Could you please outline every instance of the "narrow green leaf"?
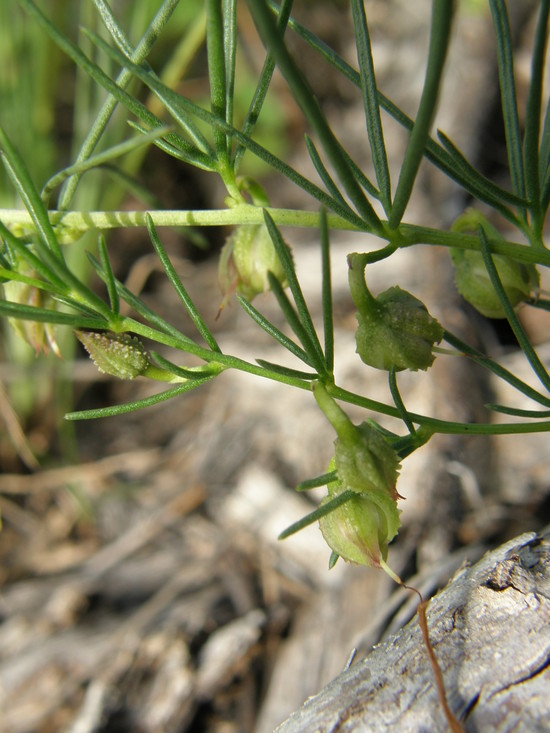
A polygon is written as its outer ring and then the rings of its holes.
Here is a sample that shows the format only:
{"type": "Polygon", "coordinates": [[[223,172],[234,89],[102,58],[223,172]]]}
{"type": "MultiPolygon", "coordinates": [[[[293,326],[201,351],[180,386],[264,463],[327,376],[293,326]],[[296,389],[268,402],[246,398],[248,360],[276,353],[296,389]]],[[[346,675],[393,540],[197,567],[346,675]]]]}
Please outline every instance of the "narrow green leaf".
{"type": "Polygon", "coordinates": [[[278,539],[281,540],[285,539],[317,521],[321,518],[329,514],[353,498],[357,496],[356,492],[349,490],[345,490],[340,494],[298,521],[292,524],[279,535],[278,539]]]}
{"type": "Polygon", "coordinates": [[[65,292],[67,289],[65,280],[56,273],[57,267],[53,269],[41,259],[35,255],[31,248],[26,244],[20,241],[0,220],[0,235],[8,247],[12,249],[40,275],[51,283],[58,291],[65,292]]]}
{"type": "Polygon", "coordinates": [[[308,357],[308,362],[320,374],[326,374],[326,368],[323,355],[319,353],[318,349],[312,340],[310,334],[305,328],[298,314],[295,310],[277,278],[272,275],[272,273],[268,273],[268,277],[271,289],[288,324],[301,342],[308,357]]]}
{"type": "Polygon", "coordinates": [[[327,189],[333,198],[338,201],[344,207],[348,207],[348,205],[323,162],[313,142],[307,134],[305,138],[308,151],[311,160],[316,170],[327,189]]]}
{"type": "MultiPolygon", "coordinates": [[[[323,351],[317,336],[316,330],[299,282],[290,250],[279,231],[268,211],[264,209],[264,219],[275,248],[284,270],[298,313],[301,325],[307,334],[309,342],[315,353],[316,361],[316,366],[319,360],[323,363],[323,367],[321,371],[325,371],[323,351]]],[[[273,290],[273,282],[276,278],[270,278],[271,286],[273,290]]],[[[306,345],[302,342],[307,351],[306,345]]],[[[309,355],[313,358],[313,354],[309,355]]]]}
{"type": "Polygon", "coordinates": [[[0,144],[3,162],[7,172],[32,219],[42,242],[45,246],[38,245],[42,250],[47,250],[48,265],[59,274],[60,264],[64,265],[64,259],[52,226],[49,220],[47,211],[35,187],[27,167],[19,153],[8,137],[4,130],[0,127],[0,144]]]}
{"type": "MultiPolygon", "coordinates": [[[[172,133],[168,133],[165,139],[157,139],[153,142],[157,147],[173,157],[206,171],[212,172],[217,170],[217,164],[208,156],[203,153],[195,146],[185,140],[178,134],[172,133]]],[[[144,134],[148,134],[148,128],[141,124],[128,119],[128,125],[133,128],[144,134]]]]}
{"type": "Polygon", "coordinates": [[[226,0],[223,3],[223,43],[225,75],[225,119],[228,124],[233,125],[235,89],[235,79],[237,48],[237,4],[236,0],[226,0]]]}
{"type": "MultiPolygon", "coordinates": [[[[125,57],[118,49],[114,49],[96,34],[84,30],[100,47],[120,64],[129,67],[121,73],[127,74],[124,84],[119,84],[120,74],[116,82],[110,79],[97,64],[93,63],[72,41],[62,34],[36,6],[32,0],[20,0],[20,2],[46,31],[52,39],[77,65],[85,70],[91,78],[105,88],[112,96],[113,100],[107,100],[97,119],[97,128],[91,131],[82,148],[77,160],[88,157],[95,147],[117,103],[121,102],[149,127],[155,128],[166,124],[149,111],[147,107],[124,90],[136,68],[147,78],[156,78],[150,70],[145,70],[125,57]]],[[[179,122],[204,153],[214,161],[216,157],[214,151],[197,127],[185,128],[190,120],[186,119],[179,122]]],[[[67,208],[69,194],[63,191],[64,198],[60,203],[60,208],[67,208]]],[[[178,1],[176,0],[165,0],[163,8],[178,1]]],[[[171,134],[166,138],[170,140],[171,134]]]]}
{"type": "Polygon", "coordinates": [[[454,4],[448,0],[433,0],[429,51],[425,79],[416,120],[414,124],[401,168],[391,212],[388,221],[390,228],[395,229],[401,221],[412,192],[415,180],[424,154],[436,108],[446,55],[448,50],[454,4]]]}
{"type": "Polygon", "coordinates": [[[206,324],[192,300],[175,269],[161,240],[152,219],[150,215],[147,215],[147,225],[150,238],[168,277],[178,296],[184,305],[190,317],[197,329],[208,345],[214,351],[222,352],[213,334],[206,324]]]}
{"type": "Polygon", "coordinates": [[[116,280],[116,285],[120,298],[133,308],[135,312],[163,333],[173,338],[180,344],[182,348],[193,353],[197,353],[191,349],[199,348],[196,343],[169,323],[158,314],[150,308],[136,295],[123,285],[120,281],[116,280]]]}
{"type": "Polygon", "coordinates": [[[547,103],[545,118],[542,137],[539,162],[540,169],[541,191],[541,212],[543,217],[545,217],[550,204],[550,98],[547,103]]]}
{"type": "Polygon", "coordinates": [[[256,362],[261,366],[274,372],[286,376],[306,380],[314,380],[318,379],[318,374],[315,372],[306,372],[277,364],[263,359],[256,359],[256,362]]]}
{"type": "Polygon", "coordinates": [[[342,146],[341,151],[358,183],[360,184],[369,195],[378,200],[380,199],[380,193],[373,183],[369,179],[345,149],[342,146]]]}
{"type": "Polygon", "coordinates": [[[540,148],[539,163],[539,175],[542,185],[546,183],[550,169],[550,98],[547,102],[543,128],[540,148]]]}
{"type": "Polygon", "coordinates": [[[513,45],[507,8],[505,0],[490,0],[490,5],[497,42],[497,55],[503,114],[511,179],[514,192],[522,198],[527,198],[524,173],[524,164],[519,120],[513,58],[513,45]]]}
{"type": "MultiPolygon", "coordinates": [[[[131,68],[134,74],[155,93],[178,124],[185,125],[191,113],[212,127],[219,127],[258,157],[304,190],[322,204],[361,230],[365,228],[365,222],[355,214],[351,215],[349,209],[343,209],[341,205],[321,189],[255,141],[243,134],[209,112],[168,88],[156,78],[131,62],[97,36],[93,36],[93,40],[108,54],[118,62],[131,68]]],[[[161,124],[143,105],[115,85],[99,68],[92,64],[84,57],[75,53],[71,58],[78,64],[83,66],[90,76],[105,88],[131,111],[150,126],[161,124]]],[[[213,167],[217,168],[215,154],[212,150],[213,167]]]]}
{"type": "Polygon", "coordinates": [[[334,370],[334,325],[333,314],[332,281],[330,255],[330,236],[326,211],[323,207],[321,211],[320,227],[321,241],[322,271],[322,300],[324,332],[325,360],[326,367],[329,374],[333,374],[334,370]]]}
{"type": "Polygon", "coordinates": [[[538,419],[536,418],[545,418],[550,417],[550,410],[530,410],[515,408],[503,405],[491,403],[485,404],[485,407],[493,411],[513,416],[538,419]]]}
{"type": "Polygon", "coordinates": [[[156,405],[201,386],[213,378],[209,378],[197,379],[177,386],[143,399],[123,404],[116,405],[111,407],[66,413],[65,419],[70,421],[81,420],[95,419],[125,414],[156,405]]]}
{"type": "MultiPolygon", "coordinates": [[[[150,68],[145,68],[132,63],[131,59],[127,57],[118,50],[110,46],[95,32],[84,28],[83,32],[91,41],[108,55],[141,79],[150,86],[154,83],[164,87],[162,83],[150,68]],[[135,71],[139,68],[139,74],[135,71]]],[[[191,119],[188,113],[181,114],[176,118],[179,125],[202,152],[213,160],[216,160],[216,153],[199,127],[191,119]]],[[[86,71],[100,83],[107,79],[112,95],[116,96],[113,90],[113,82],[94,64],[85,57],[87,67],[86,71]]],[[[142,120],[144,119],[142,105],[127,94],[126,99],[130,99],[135,108],[140,110],[142,120]]],[[[188,106],[200,110],[204,115],[207,111],[186,100],[188,106]]],[[[172,99],[183,100],[184,98],[172,91],[172,99]]],[[[171,111],[171,103],[163,100],[167,108],[171,111]]],[[[217,115],[210,115],[214,121],[218,120],[217,115]]]]}
{"type": "Polygon", "coordinates": [[[162,368],[172,373],[177,376],[190,380],[202,379],[207,377],[216,376],[223,371],[223,368],[215,368],[215,364],[211,363],[206,366],[194,367],[185,367],[178,365],[167,359],[153,349],[150,353],[153,360],[162,368]]]}
{"type": "Polygon", "coordinates": [[[352,0],[352,8],[361,87],[369,141],[380,194],[380,199],[387,215],[391,209],[391,182],[378,98],[378,92],[368,24],[363,0],[352,0]]]}
{"type": "Polygon", "coordinates": [[[323,486],[324,486],[338,479],[338,474],[336,470],[334,470],[313,478],[304,481],[299,483],[296,487],[296,491],[300,492],[309,490],[323,486]]]}
{"type": "MultiPolygon", "coordinates": [[[[202,358],[206,350],[198,345],[192,340],[169,323],[149,307],[135,294],[117,279],[115,277],[115,285],[119,298],[126,302],[139,315],[147,322],[155,326],[161,334],[168,336],[172,339],[168,345],[193,353],[202,358]]],[[[88,252],[88,258],[101,279],[105,281],[106,277],[102,264],[93,254],[88,252]]],[[[130,325],[133,319],[127,318],[122,319],[126,325],[121,329],[127,331],[136,330],[130,325]]],[[[111,324],[110,329],[117,331],[117,325],[111,324]]],[[[155,334],[145,334],[154,340],[155,334]]],[[[136,333],[143,335],[141,331],[137,329],[136,333]]],[[[163,339],[158,339],[160,343],[164,343],[163,339]]]]}
{"type": "Polygon", "coordinates": [[[10,318],[14,318],[39,322],[70,326],[74,328],[105,329],[110,327],[110,323],[103,318],[86,316],[33,306],[20,304],[0,299],[0,315],[10,318]]]}
{"type": "Polygon", "coordinates": [[[81,176],[85,172],[106,164],[118,158],[153,142],[170,131],[169,127],[160,127],[154,130],[146,132],[142,129],[144,134],[135,137],[100,153],[78,162],[58,172],[47,181],[42,190],[41,197],[45,204],[47,205],[53,191],[67,179],[73,175],[81,176]]]}
{"type": "Polygon", "coordinates": [[[281,72],[292,90],[293,95],[319,139],[348,196],[367,225],[376,232],[382,232],[381,221],[354,176],[328,123],[312,90],[289,53],[272,17],[265,0],[249,0],[250,9],[259,32],[266,46],[273,55],[281,72]]]}
{"type": "Polygon", "coordinates": [[[115,279],[110,260],[104,236],[100,234],[98,246],[100,260],[105,278],[105,282],[107,289],[112,311],[116,316],[120,315],[120,302],[115,279]]]}
{"type": "Polygon", "coordinates": [[[540,236],[543,224],[540,195],[539,160],[539,143],[543,87],[547,41],[550,0],[541,0],[540,9],[536,30],[532,58],[530,83],[526,109],[524,148],[525,172],[526,188],[534,221],[534,225],[540,236]]]}
{"type": "Polygon", "coordinates": [[[66,264],[53,227],[49,219],[48,212],[33,182],[26,166],[20,155],[2,129],[0,127],[0,144],[2,148],[2,158],[7,171],[17,190],[37,230],[37,236],[34,243],[40,258],[48,270],[55,273],[56,280],[65,295],[79,295],[85,302],[108,320],[111,315],[110,310],[101,299],[69,270],[66,264]]]}
{"type": "MultiPolygon", "coordinates": [[[[478,188],[470,178],[464,178],[461,171],[456,170],[453,160],[441,145],[430,137],[426,145],[425,156],[431,162],[476,198],[496,208],[506,218],[515,222],[515,217],[502,202],[506,202],[516,206],[525,205],[527,200],[503,189],[479,174],[485,182],[483,188],[478,188]],[[485,192],[489,186],[491,191],[491,197],[488,201],[485,192]]],[[[288,23],[290,28],[302,38],[335,68],[360,89],[361,84],[360,75],[329,46],[292,17],[288,23]]],[[[378,92],[380,106],[402,126],[409,131],[413,129],[414,121],[381,92],[378,92]]],[[[378,197],[378,192],[369,181],[367,185],[360,183],[373,196],[378,197]]],[[[357,170],[353,170],[356,177],[360,182],[357,170]]],[[[550,131],[547,141],[550,149],[550,131]]],[[[549,199],[550,197],[550,173],[549,175],[549,199]]],[[[274,3],[270,0],[270,6],[275,7],[274,3]]],[[[549,116],[549,130],[550,130],[550,114],[549,116]]],[[[348,161],[353,167],[353,161],[348,161]]]]}
{"type": "Polygon", "coordinates": [[[57,295],[57,289],[49,283],[20,273],[9,266],[9,267],[4,266],[5,262],[4,258],[0,256],[0,263],[3,263],[0,267],[0,279],[4,282],[8,281],[19,282],[33,288],[53,295],[57,295]]]}
{"type": "MultiPolygon", "coordinates": [[[[209,77],[211,110],[214,116],[229,122],[226,118],[226,75],[224,45],[224,32],[222,12],[220,0],[206,0],[207,19],[206,30],[208,67],[209,77]]],[[[221,128],[213,128],[216,151],[220,160],[226,160],[228,153],[226,136],[221,128]]]]}
{"type": "Polygon", "coordinates": [[[550,407],[550,398],[543,395],[521,380],[511,372],[497,363],[489,357],[463,341],[449,331],[445,331],[444,340],[449,344],[493,373],[529,398],[545,406],[550,407]]]}
{"type": "MultiPolygon", "coordinates": [[[[507,218],[521,228],[521,222],[505,205],[505,201],[515,206],[526,206],[528,202],[506,191],[495,184],[477,170],[472,165],[454,143],[450,140],[446,134],[438,130],[437,134],[448,154],[449,162],[455,172],[454,178],[478,199],[487,203],[497,210],[502,212],[507,218]]],[[[429,152],[427,158],[430,159],[429,152]]]]}
{"type": "MultiPolygon", "coordinates": [[[[275,66],[275,62],[272,54],[268,53],[265,60],[257,85],[242,128],[242,133],[246,136],[250,136],[259,118],[271,81],[275,66]]],[[[281,34],[284,34],[292,8],[293,0],[283,0],[281,6],[278,10],[277,28],[281,34]]],[[[246,148],[238,141],[234,153],[233,161],[234,171],[238,169],[241,160],[246,148]]]]}
{"type": "Polygon", "coordinates": [[[126,36],[124,32],[118,23],[109,5],[103,0],[93,0],[95,6],[103,22],[106,29],[113,40],[123,53],[127,55],[131,55],[133,51],[132,45],[126,36]]]}
{"type": "Polygon", "coordinates": [[[237,298],[242,307],[259,326],[291,353],[309,366],[313,366],[310,358],[306,352],[297,344],[288,337],[266,318],[247,300],[238,294],[237,298]]]}
{"type": "MultiPolygon", "coordinates": [[[[112,27],[123,45],[127,48],[136,64],[142,62],[147,56],[178,4],[180,0],[164,0],[134,51],[116,22],[107,3],[102,0],[94,0],[97,8],[102,14],[107,28],[112,27]]],[[[105,100],[84,141],[77,156],[77,163],[85,160],[92,154],[106,127],[117,104],[117,99],[111,96],[105,100]]],[[[63,210],[68,208],[78,185],[79,175],[74,175],[69,179],[61,192],[58,207],[63,210]]],[[[116,85],[120,88],[126,88],[131,79],[131,75],[126,69],[122,69],[116,80],[116,85]]]]}

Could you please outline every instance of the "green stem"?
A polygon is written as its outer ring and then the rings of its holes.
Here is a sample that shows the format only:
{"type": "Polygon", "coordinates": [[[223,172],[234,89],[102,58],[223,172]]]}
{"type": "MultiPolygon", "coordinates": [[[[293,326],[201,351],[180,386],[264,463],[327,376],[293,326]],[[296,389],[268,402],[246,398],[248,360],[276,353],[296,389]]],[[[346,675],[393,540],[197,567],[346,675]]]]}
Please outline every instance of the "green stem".
{"type": "Polygon", "coordinates": [[[340,439],[352,441],[356,441],[356,428],[353,424],[348,416],[328,393],[325,387],[321,382],[317,382],[313,388],[315,398],[318,404],[326,416],[333,426],[340,439]]]}
{"type": "MultiPolygon", "coordinates": [[[[76,211],[66,212],[49,210],[48,214],[51,224],[68,230],[85,232],[91,229],[107,230],[120,228],[147,227],[148,214],[156,227],[236,226],[242,224],[264,224],[263,208],[247,204],[231,208],[208,210],[121,211],[76,211]]],[[[391,239],[391,247],[369,252],[369,262],[375,261],[378,256],[387,256],[397,249],[422,244],[473,250],[480,250],[479,238],[473,235],[402,223],[397,230],[390,232],[386,229],[385,236],[391,239]]],[[[488,237],[491,253],[510,257],[520,262],[550,266],[550,252],[540,248],[532,248],[521,243],[488,237]]],[[[278,208],[268,208],[269,213],[276,225],[312,229],[318,229],[320,225],[320,212],[278,208]]],[[[0,209],[0,219],[7,227],[16,226],[33,228],[33,220],[27,211],[22,209],[0,209]]],[[[346,231],[362,231],[356,226],[338,215],[327,213],[327,221],[330,229],[346,231]]]]}
{"type": "Polygon", "coordinates": [[[372,312],[372,309],[377,309],[377,304],[366,284],[364,271],[369,259],[369,254],[361,254],[355,253],[348,256],[348,260],[349,270],[348,274],[351,296],[359,312],[372,312]]]}

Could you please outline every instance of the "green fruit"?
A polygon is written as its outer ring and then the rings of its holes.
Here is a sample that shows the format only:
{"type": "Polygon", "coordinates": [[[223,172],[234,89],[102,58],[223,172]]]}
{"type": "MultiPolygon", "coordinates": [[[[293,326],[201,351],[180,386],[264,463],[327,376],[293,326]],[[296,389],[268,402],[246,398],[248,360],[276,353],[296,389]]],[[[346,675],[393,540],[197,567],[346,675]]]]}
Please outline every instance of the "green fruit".
{"type": "Polygon", "coordinates": [[[286,287],[286,280],[283,268],[266,226],[262,225],[242,225],[238,227],[225,244],[220,255],[219,268],[219,281],[221,289],[227,300],[235,291],[250,301],[257,295],[269,290],[269,284],[268,273],[270,272],[286,287]]]}
{"type": "MultiPolygon", "coordinates": [[[[497,319],[506,317],[501,301],[492,283],[484,263],[482,254],[475,250],[464,250],[455,248],[450,251],[455,269],[455,281],[460,294],[483,315],[489,318],[497,319]]],[[[493,260],[502,285],[512,306],[515,307],[530,297],[533,289],[539,285],[540,276],[535,265],[531,264],[523,264],[504,256],[494,255],[493,260]]]]}
{"type": "MultiPolygon", "coordinates": [[[[400,526],[399,512],[395,498],[383,491],[370,491],[366,493],[358,494],[320,519],[319,523],[324,539],[332,550],[346,561],[379,568],[381,560],[386,561],[390,541],[396,536],[400,526]]],[[[330,501],[349,488],[343,481],[338,480],[329,484],[329,495],[320,506],[330,501]]],[[[330,468],[334,468],[334,461],[330,468]]]]}
{"type": "Polygon", "coordinates": [[[101,372],[123,379],[132,379],[145,373],[150,365],[144,346],[137,338],[126,333],[118,334],[109,332],[75,331],[75,334],[87,350],[94,363],[101,372]]]}

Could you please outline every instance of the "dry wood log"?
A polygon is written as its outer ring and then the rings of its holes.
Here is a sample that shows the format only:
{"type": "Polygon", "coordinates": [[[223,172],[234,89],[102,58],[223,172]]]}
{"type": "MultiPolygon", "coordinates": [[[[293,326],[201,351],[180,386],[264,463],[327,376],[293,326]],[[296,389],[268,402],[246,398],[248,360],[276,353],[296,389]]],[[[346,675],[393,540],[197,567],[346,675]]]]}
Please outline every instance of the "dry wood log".
{"type": "MultiPolygon", "coordinates": [[[[550,730],[550,532],[524,534],[487,554],[475,565],[462,569],[448,585],[430,601],[427,614],[431,641],[443,675],[448,703],[468,733],[538,732],[550,730]]],[[[376,647],[366,659],[346,670],[277,728],[277,733],[332,733],[392,731],[409,732],[447,731],[449,727],[438,695],[433,672],[416,616],[406,627],[376,647]]]]}

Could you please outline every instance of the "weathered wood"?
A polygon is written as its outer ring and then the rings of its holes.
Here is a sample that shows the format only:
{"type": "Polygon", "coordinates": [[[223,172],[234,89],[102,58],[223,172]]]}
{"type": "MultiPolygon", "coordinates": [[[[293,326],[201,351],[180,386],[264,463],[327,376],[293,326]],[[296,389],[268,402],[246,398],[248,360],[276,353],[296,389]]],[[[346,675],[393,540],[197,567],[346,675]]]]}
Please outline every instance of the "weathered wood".
{"type": "MultiPolygon", "coordinates": [[[[449,705],[469,733],[530,732],[550,730],[550,534],[525,534],[487,554],[476,565],[461,570],[443,591],[432,599],[428,608],[430,638],[444,678],[449,705]]],[[[437,692],[431,667],[416,616],[406,627],[376,647],[366,659],[345,671],[281,725],[276,733],[335,733],[398,730],[402,732],[447,731],[448,725],[437,692]]]]}

